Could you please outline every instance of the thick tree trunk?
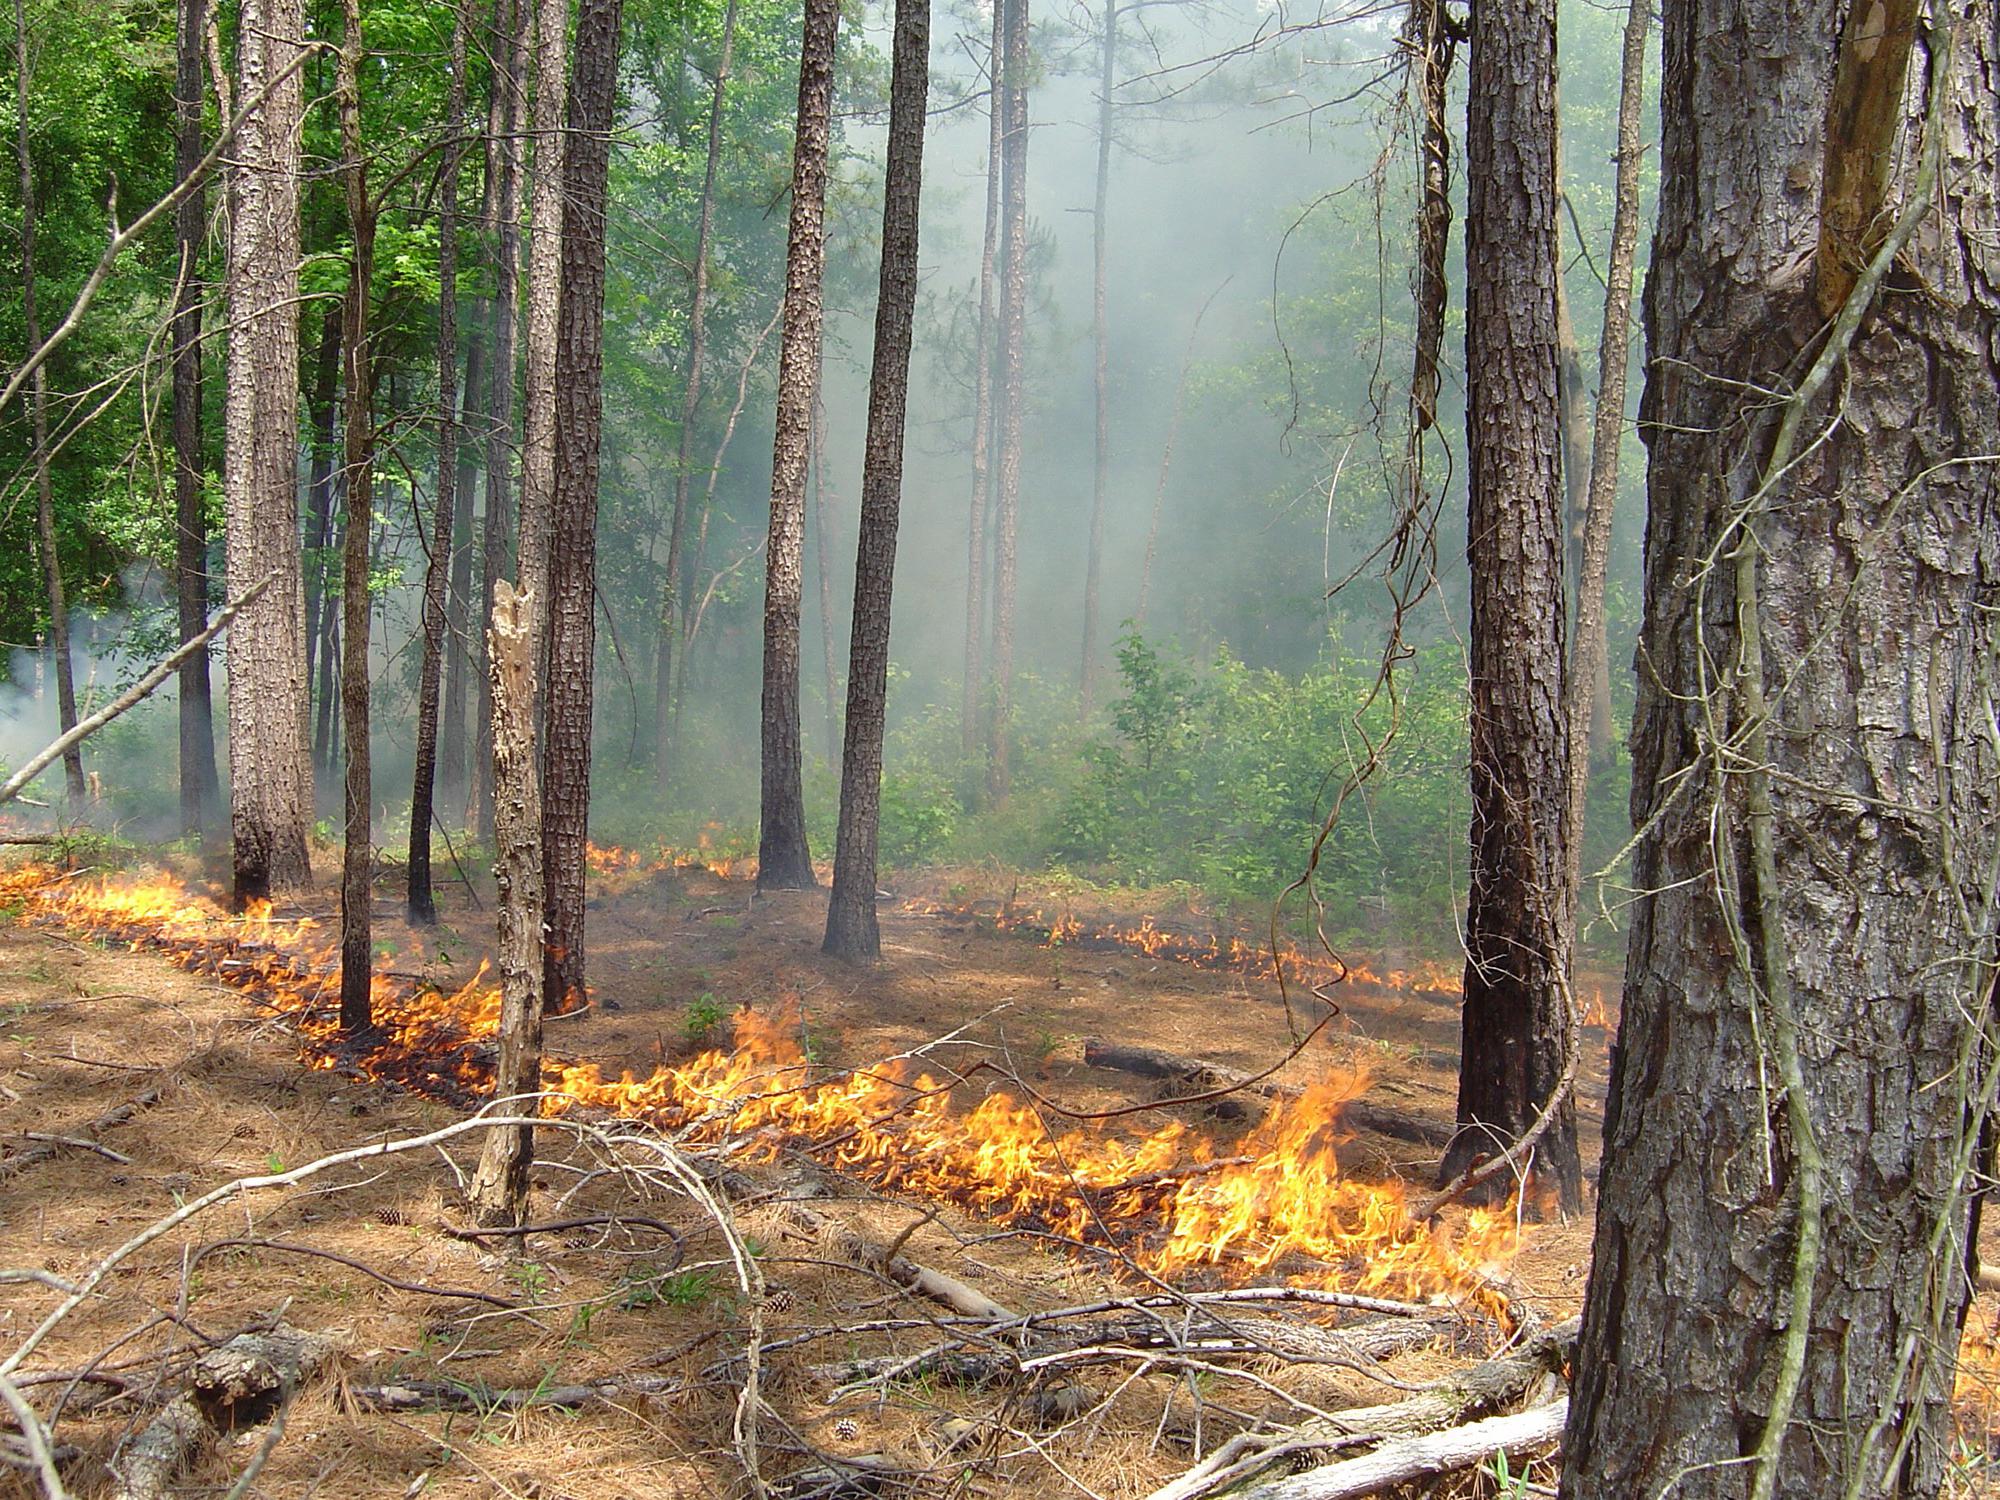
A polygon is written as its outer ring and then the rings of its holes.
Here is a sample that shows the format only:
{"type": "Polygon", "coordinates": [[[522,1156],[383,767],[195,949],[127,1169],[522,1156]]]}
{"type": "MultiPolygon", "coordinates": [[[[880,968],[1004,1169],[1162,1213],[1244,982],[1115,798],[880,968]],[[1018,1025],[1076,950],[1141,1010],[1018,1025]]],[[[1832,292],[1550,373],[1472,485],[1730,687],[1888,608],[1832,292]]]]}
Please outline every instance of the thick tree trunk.
{"type": "Polygon", "coordinates": [[[495,32],[503,40],[495,54],[486,147],[491,213],[486,227],[493,240],[496,278],[488,386],[485,507],[482,528],[481,628],[474,633],[481,650],[470,817],[481,842],[491,844],[495,836],[494,818],[492,674],[484,653],[490,638],[482,625],[493,617],[496,584],[506,575],[515,425],[520,256],[521,162],[518,145],[526,122],[526,100],[522,82],[532,21],[526,0],[495,0],[495,32]]]}
{"type": "Polygon", "coordinates": [[[806,838],[802,781],[800,679],[804,512],[808,454],[820,358],[825,237],[824,205],[831,131],[832,69],[839,14],[838,0],[807,0],[803,23],[784,313],[781,341],[766,570],[761,707],[761,813],[758,888],[809,888],[816,884],[806,838]]]}
{"type": "Polygon", "coordinates": [[[1608,257],[1606,298],[1598,353],[1599,383],[1591,437],[1581,541],[1577,554],[1576,604],[1568,686],[1570,764],[1565,846],[1572,913],[1579,896],[1584,821],[1591,773],[1609,747],[1609,683],[1605,587],[1625,425],[1630,341],[1629,328],[1639,226],[1639,173],[1643,151],[1642,128],[1644,70],[1650,15],[1647,5],[1631,5],[1623,36],[1613,228],[1608,257]]]}
{"type": "Polygon", "coordinates": [[[603,319],[608,161],[616,98],[621,0],[581,0],[577,29],[569,143],[564,168],[563,300],[557,360],[557,456],[544,762],[543,841],[547,895],[544,1000],[556,1012],[572,1011],[586,1002],[585,904],[595,640],[596,540],[602,407],[603,319]]]}
{"type": "Polygon", "coordinates": [[[372,808],[369,655],[369,543],[372,526],[373,376],[369,329],[375,211],[368,197],[365,143],[362,136],[359,72],[364,53],[359,0],[343,0],[344,29],[337,88],[346,194],[353,248],[347,297],[345,439],[346,513],[343,540],[341,702],[346,753],[344,787],[344,840],[341,891],[341,963],[340,1020],[343,1031],[360,1032],[371,1025],[372,947],[372,808]]]}
{"type": "MultiPolygon", "coordinates": [[[[31,376],[32,459],[37,501],[37,537],[42,560],[49,618],[48,644],[57,688],[59,729],[64,734],[76,726],[77,714],[66,602],[54,516],[51,480],[47,461],[48,443],[46,366],[38,364],[31,376]]],[[[15,0],[16,43],[17,135],[21,219],[22,273],[21,292],[27,349],[39,349],[41,336],[36,299],[36,233],[35,188],[30,142],[28,105],[30,64],[24,0],[15,0]]],[[[68,804],[72,815],[81,817],[87,809],[88,795],[79,748],[72,747],[63,757],[68,804]]]]}
{"type": "Polygon", "coordinates": [[[1933,1496],[1952,1465],[1952,1368],[1968,1287],[1969,1197],[1993,1088],[1993,871],[2000,856],[2000,751],[1993,734],[2000,600],[1992,356],[2000,331],[1993,265],[2000,141],[1993,6],[1986,0],[1936,11],[1957,35],[1948,73],[1930,33],[1924,89],[1907,74],[1874,85],[1931,111],[1887,143],[1845,139],[1835,72],[1895,59],[1883,37],[1844,23],[1840,0],[1674,0],[1665,7],[1660,212],[1646,294],[1650,370],[1641,425],[1650,449],[1641,671],[1634,733],[1635,909],[1562,1493],[1702,1497],[1933,1496]],[[1808,268],[1824,249],[1811,175],[1834,146],[1895,149],[1897,195],[1865,218],[1891,227],[1829,330],[1808,268]]]}
{"type": "Polygon", "coordinates": [[[531,117],[534,150],[531,175],[528,296],[525,322],[523,443],[516,568],[516,588],[533,598],[538,610],[528,621],[537,662],[538,691],[545,687],[551,538],[555,492],[557,349],[563,270],[564,176],[569,0],[522,0],[534,18],[535,86],[531,117]]]}
{"type": "Polygon", "coordinates": [[[918,233],[925,118],[928,94],[929,0],[896,0],[880,275],[863,478],[837,847],[823,950],[847,959],[872,959],[880,954],[876,909],[878,835],[893,579],[901,493],[908,378],[918,271],[918,233]]]}
{"type": "MultiPolygon", "coordinates": [[[[172,324],[172,424],[175,454],[176,524],[175,576],[179,637],[182,644],[199,636],[208,624],[208,529],[203,477],[201,426],[201,286],[199,267],[206,230],[206,191],[197,187],[175,211],[179,274],[172,324]]],[[[180,670],[178,712],[181,822],[182,833],[209,841],[218,829],[221,804],[215,754],[209,657],[203,652],[193,654],[180,670]]],[[[176,175],[182,183],[196,172],[204,154],[202,139],[205,0],[181,0],[177,25],[176,122],[176,175]]]]}
{"type": "Polygon", "coordinates": [[[1114,136],[1114,101],[1118,0],[1103,0],[1100,42],[1097,160],[1093,212],[1093,328],[1095,409],[1093,483],[1086,558],[1080,679],[1082,714],[1087,720],[1094,710],[1099,648],[1100,594],[1110,447],[1108,283],[1108,199],[1114,136]]]}
{"type": "Polygon", "coordinates": [[[411,922],[429,926],[437,921],[431,878],[432,822],[437,784],[440,694],[447,630],[447,599],[459,498],[458,345],[457,319],[458,189],[461,149],[457,141],[464,127],[467,18],[462,3],[455,9],[447,113],[448,144],[439,186],[438,423],[436,490],[431,542],[425,573],[421,627],[423,639],[419,681],[411,815],[407,856],[406,906],[411,922]]]}
{"type": "Polygon", "coordinates": [[[699,206],[690,309],[688,361],[677,442],[674,496],[666,571],[661,590],[658,643],[656,652],[655,783],[664,793],[672,770],[672,740],[677,700],[675,664],[678,646],[686,646],[687,594],[691,592],[691,581],[683,577],[684,543],[691,481],[690,462],[700,398],[705,354],[709,243],[711,238],[728,79],[731,66],[737,10],[735,0],[728,0],[724,12],[720,54],[712,88],[707,134],[705,167],[699,206]]]}
{"type": "MultiPolygon", "coordinates": [[[[234,893],[237,904],[305,888],[311,881],[307,842],[314,805],[305,736],[308,703],[296,489],[299,229],[298,186],[304,79],[295,69],[239,129],[230,176],[229,324],[224,483],[227,505],[227,569],[232,596],[271,574],[272,582],[244,611],[228,634],[229,736],[234,893]]],[[[302,0],[245,0],[239,30],[237,97],[250,100],[294,63],[304,40],[302,0]]]]}
{"type": "MultiPolygon", "coordinates": [[[[1496,0],[1473,12],[1467,152],[1467,328],[1469,489],[1468,556],[1471,578],[1471,781],[1473,821],[1456,1137],[1442,1164],[1446,1179],[1513,1146],[1564,1083],[1571,1031],[1566,996],[1568,905],[1563,833],[1568,747],[1564,697],[1564,509],[1561,485],[1556,309],[1555,0],[1496,0]]],[[[1534,1177],[1554,1188],[1565,1211],[1581,1207],[1581,1175],[1572,1102],[1565,1098],[1534,1149],[1534,1177]]],[[[1512,1187],[1512,1172],[1488,1178],[1487,1194],[1512,1187]]]]}
{"type": "MultiPolygon", "coordinates": [[[[540,1092],[544,964],[540,783],[534,719],[536,660],[531,619],[541,607],[502,578],[496,579],[487,651],[492,677],[498,948],[501,1008],[494,1098],[520,1100],[540,1092]]],[[[483,1224],[514,1225],[523,1223],[534,1151],[530,1126],[490,1129],[469,1195],[483,1224]]],[[[501,1108],[512,1114],[533,1113],[534,1105],[524,1102],[501,1108]]]]}
{"type": "Polygon", "coordinates": [[[1017,560],[1025,370],[1025,314],[1027,226],[1026,194],[1029,42],[1028,0],[996,0],[1002,9],[1005,50],[1001,65],[1003,124],[1002,171],[1002,261],[999,327],[999,359],[1002,387],[996,524],[996,569],[993,614],[992,714],[989,789],[997,801],[1005,798],[1011,785],[1011,731],[1017,560]]]}
{"type": "Polygon", "coordinates": [[[993,363],[995,282],[1000,206],[1004,120],[1001,64],[1004,51],[1004,6],[993,3],[989,61],[989,123],[984,224],[979,275],[979,308],[975,348],[972,472],[968,524],[968,561],[964,666],[961,697],[961,746],[968,764],[980,754],[985,693],[986,592],[992,512],[993,363]]]}

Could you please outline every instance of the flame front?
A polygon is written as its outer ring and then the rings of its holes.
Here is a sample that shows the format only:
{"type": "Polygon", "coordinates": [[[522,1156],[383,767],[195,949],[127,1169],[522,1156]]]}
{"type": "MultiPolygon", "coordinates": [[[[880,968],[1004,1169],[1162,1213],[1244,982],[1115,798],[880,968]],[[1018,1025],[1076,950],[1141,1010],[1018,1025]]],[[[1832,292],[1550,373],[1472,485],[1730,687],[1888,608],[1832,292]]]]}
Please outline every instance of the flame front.
{"type": "MultiPolygon", "coordinates": [[[[795,1014],[739,1012],[733,1049],[713,1050],[644,1078],[607,1078],[596,1065],[552,1058],[544,1065],[549,1113],[583,1109],[649,1122],[766,1157],[796,1147],[878,1187],[955,1204],[996,1225],[1125,1258],[1143,1272],[1239,1278],[1255,1273],[1291,1274],[1303,1283],[1404,1298],[1463,1300],[1493,1313],[1505,1311],[1481,1266],[1512,1252],[1512,1219],[1475,1210],[1453,1238],[1409,1220],[1400,1187],[1356,1182],[1339,1170],[1340,1109],[1366,1086],[1359,1074],[1332,1075],[1273,1113],[1226,1158],[1209,1138],[1175,1121],[1134,1137],[1091,1128],[1056,1131],[1038,1105],[995,1091],[969,1110],[955,1107],[950,1087],[900,1061],[824,1079],[797,1044],[795,1014]]],[[[372,979],[377,1035],[357,1042],[338,1031],[338,959],[311,919],[277,920],[267,904],[229,917],[167,878],[127,882],[67,880],[40,866],[0,873],[0,902],[22,915],[157,952],[184,968],[213,975],[283,1014],[297,1027],[310,1066],[344,1066],[458,1103],[488,1092],[500,1001],[484,973],[450,994],[378,972],[372,979]]]]}

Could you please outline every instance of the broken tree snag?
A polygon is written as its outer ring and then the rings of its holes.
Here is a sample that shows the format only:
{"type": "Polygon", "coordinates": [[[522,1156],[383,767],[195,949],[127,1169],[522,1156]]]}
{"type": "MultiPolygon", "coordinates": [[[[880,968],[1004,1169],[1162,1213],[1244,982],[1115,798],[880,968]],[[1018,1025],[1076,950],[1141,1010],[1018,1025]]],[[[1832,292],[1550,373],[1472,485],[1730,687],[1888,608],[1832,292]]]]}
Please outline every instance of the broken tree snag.
{"type": "Polygon", "coordinates": [[[1814,265],[1814,294],[1821,315],[1831,318],[1845,305],[1860,271],[1879,246],[1888,228],[1884,212],[1897,139],[1902,127],[1910,61],[1920,8],[1916,0],[1853,0],[1843,26],[1834,81],[1828,101],[1821,193],[1820,237],[1814,265]]]}
{"type": "MultiPolygon", "coordinates": [[[[518,589],[497,578],[487,644],[493,708],[492,728],[499,964],[501,996],[500,1051],[493,1098],[503,1100],[539,1093],[542,1058],[543,884],[540,847],[541,801],[534,717],[536,680],[532,589],[518,589]]],[[[532,1126],[522,1125],[490,1129],[470,1192],[481,1225],[516,1225],[524,1221],[532,1147],[532,1126]]]]}
{"type": "MultiPolygon", "coordinates": [[[[1086,1039],[1084,1050],[1085,1065],[1156,1079],[1200,1093],[1227,1090],[1240,1091],[1230,1097],[1204,1101],[1204,1107],[1221,1118],[1247,1119],[1259,1112],[1240,1096],[1246,1094],[1268,1101],[1287,1102],[1300,1097],[1301,1088],[1255,1076],[1222,1064],[1175,1055],[1158,1049],[1086,1039]]],[[[1339,1117],[1350,1126],[1378,1135],[1442,1149],[1454,1135],[1454,1128],[1360,1100],[1344,1102],[1339,1117]]]]}
{"type": "Polygon", "coordinates": [[[273,1421],[297,1391],[330,1363],[335,1347],[329,1338],[281,1324],[265,1332],[242,1333],[202,1355],[194,1366],[188,1390],[159,1411],[112,1466],[118,1478],[113,1500],[160,1500],[178,1493],[178,1477],[214,1438],[273,1421]]]}

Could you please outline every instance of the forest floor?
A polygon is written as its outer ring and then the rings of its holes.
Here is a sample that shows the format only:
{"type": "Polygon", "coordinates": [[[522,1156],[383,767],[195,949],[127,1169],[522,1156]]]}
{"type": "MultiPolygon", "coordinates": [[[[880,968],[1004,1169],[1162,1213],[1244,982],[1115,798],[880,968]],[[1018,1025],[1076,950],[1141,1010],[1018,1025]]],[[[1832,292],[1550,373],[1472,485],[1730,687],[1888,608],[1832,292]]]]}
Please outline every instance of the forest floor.
{"type": "MultiPolygon", "coordinates": [[[[1470,1312],[1361,1375],[1348,1360],[1291,1365],[1267,1353],[1230,1368],[1086,1354],[1025,1394],[930,1363],[897,1378],[866,1362],[953,1344],[965,1312],[912,1297],[890,1263],[913,1260],[1020,1314],[1131,1298],[1145,1284],[1109,1261],[845,1174],[828,1151],[723,1160],[710,1178],[756,1256],[762,1300],[740,1289],[726,1239],[667,1177],[615,1160],[617,1143],[583,1133],[543,1144],[533,1218],[620,1218],[537,1235],[522,1253],[471,1237],[455,1175],[471,1170],[476,1136],[243,1194],[134,1251],[12,1373],[45,1415],[65,1390],[56,1437],[73,1494],[111,1494],[141,1429],[180,1387],[203,1344],[280,1321],[334,1340],[337,1376],[308,1386],[273,1443],[262,1427],[214,1443],[178,1493],[231,1493],[294,1496],[724,1497],[744,1493],[739,1390],[747,1331],[761,1323],[759,1460],[774,1495],[852,1500],[865,1494],[1144,1496],[1253,1421],[1296,1421],[1302,1410],[1388,1402],[1495,1351],[1492,1319],[1470,1312]],[[395,1382],[423,1384],[419,1410],[383,1410],[395,1382]],[[609,1381],[559,1406],[536,1404],[551,1388],[609,1381]]],[[[1309,992],[1250,975],[1036,936],[1047,920],[999,931],[1039,905],[1045,916],[1202,923],[1163,894],[1084,892],[982,871],[892,875],[879,965],[862,969],[819,955],[824,892],[756,897],[749,883],[685,867],[597,877],[589,916],[594,1006],[549,1024],[549,1050],[641,1076],[728,1042],[730,1012],[744,1006],[799,1030],[816,1069],[857,1068],[916,1049],[997,1063],[957,1089],[960,1111],[997,1086],[1078,1113],[1159,1105],[1088,1129],[1133,1135],[1175,1118],[1229,1158],[1251,1125],[1163,1099],[1160,1083],[1085,1063],[1087,1041],[1144,1046],[1262,1074],[1327,1010],[1309,992]]],[[[41,923],[0,923],[0,1264],[74,1281],[183,1204],[232,1178],[287,1172],[333,1152],[449,1126],[467,1111],[336,1067],[306,1067],[291,1025],[210,974],[41,923]]],[[[1452,996],[1356,982],[1330,991],[1340,1012],[1272,1082],[1344,1075],[1388,1132],[1349,1124],[1337,1150],[1345,1176],[1417,1195],[1429,1188],[1437,1148],[1413,1136],[1451,1124],[1457,1014],[1452,996]]],[[[1591,1239],[1588,1218],[1522,1222],[1499,1250],[1483,1240],[1479,1276],[1546,1326],[1579,1311],[1591,1239]]],[[[440,928],[413,932],[384,878],[377,907],[378,968],[451,988],[491,946],[491,891],[444,886],[440,928]]],[[[1610,1019],[1594,1004],[1579,1084],[1588,1170],[1594,1169],[1610,1019]]],[[[63,1294],[47,1284],[0,1291],[0,1344],[13,1351],[63,1294]]],[[[1983,1452],[1996,1407],[1990,1392],[1967,1392],[1966,1435],[1983,1452]]],[[[334,881],[308,909],[331,926],[334,881]]],[[[0,1493],[35,1491],[0,1468],[0,1493]]],[[[1441,1494],[1492,1493],[1463,1477],[1441,1494]]],[[[1227,1284],[1197,1270],[1176,1285],[1227,1284]]],[[[1615,999],[1613,975],[1587,981],[1615,999]]]]}

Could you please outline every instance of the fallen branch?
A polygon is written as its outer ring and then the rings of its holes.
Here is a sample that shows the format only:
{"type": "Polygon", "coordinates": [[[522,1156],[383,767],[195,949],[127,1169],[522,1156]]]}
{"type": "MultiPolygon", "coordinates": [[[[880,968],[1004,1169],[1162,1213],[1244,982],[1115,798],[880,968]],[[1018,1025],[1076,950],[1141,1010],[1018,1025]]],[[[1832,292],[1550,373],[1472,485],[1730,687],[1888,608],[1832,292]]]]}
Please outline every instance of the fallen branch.
{"type": "Polygon", "coordinates": [[[42,1143],[0,1161],[0,1181],[10,1178],[32,1166],[53,1158],[66,1148],[90,1149],[119,1162],[130,1162],[128,1158],[101,1145],[94,1138],[106,1130],[128,1123],[140,1111],[149,1108],[161,1098],[163,1090],[155,1086],[93,1119],[74,1136],[28,1131],[20,1132],[24,1137],[42,1143]]]}
{"type": "Polygon", "coordinates": [[[1394,1486],[1470,1467],[1499,1452],[1541,1451],[1560,1441],[1567,1415],[1568,1397],[1523,1412],[1485,1419],[1440,1432],[1411,1436],[1387,1443],[1372,1453],[1252,1487],[1242,1493],[1242,1500],[1358,1500],[1394,1486]]]}
{"type": "Polygon", "coordinates": [[[393,1413],[428,1412],[460,1412],[481,1414],[519,1411],[536,1407],[574,1409],[593,1404],[614,1404],[635,1396],[664,1394],[685,1389],[689,1382],[678,1376],[618,1376],[581,1384],[491,1389],[474,1384],[444,1381],[416,1380],[385,1384],[348,1386],[344,1394],[360,1410],[393,1413]]]}
{"type": "Polygon", "coordinates": [[[783,1215],[796,1227],[826,1244],[839,1258],[880,1275],[914,1293],[948,1307],[964,1316],[994,1323],[1013,1321],[1015,1314],[965,1283],[877,1244],[851,1228],[793,1201],[783,1206],[783,1215]]]}
{"type": "Polygon", "coordinates": [[[145,699],[177,671],[181,664],[199,651],[204,651],[212,640],[269,585],[275,574],[269,574],[224,606],[205,629],[171,653],[104,708],[81,721],[32,758],[0,787],[0,805],[20,794],[48,766],[85,739],[145,699]]]}
{"type": "MultiPolygon", "coordinates": [[[[1238,1090],[1272,1102],[1290,1102],[1302,1095],[1299,1087],[1264,1079],[1223,1064],[1177,1055],[1153,1048],[1087,1039],[1083,1050],[1086,1065],[1154,1079],[1200,1091],[1238,1090]]],[[[1346,1102],[1339,1113],[1342,1122],[1370,1133],[1441,1149],[1451,1140],[1454,1128],[1358,1099],[1346,1102]]],[[[1216,1100],[1208,1106],[1217,1113],[1246,1115],[1250,1112],[1232,1100],[1216,1100]]]]}

